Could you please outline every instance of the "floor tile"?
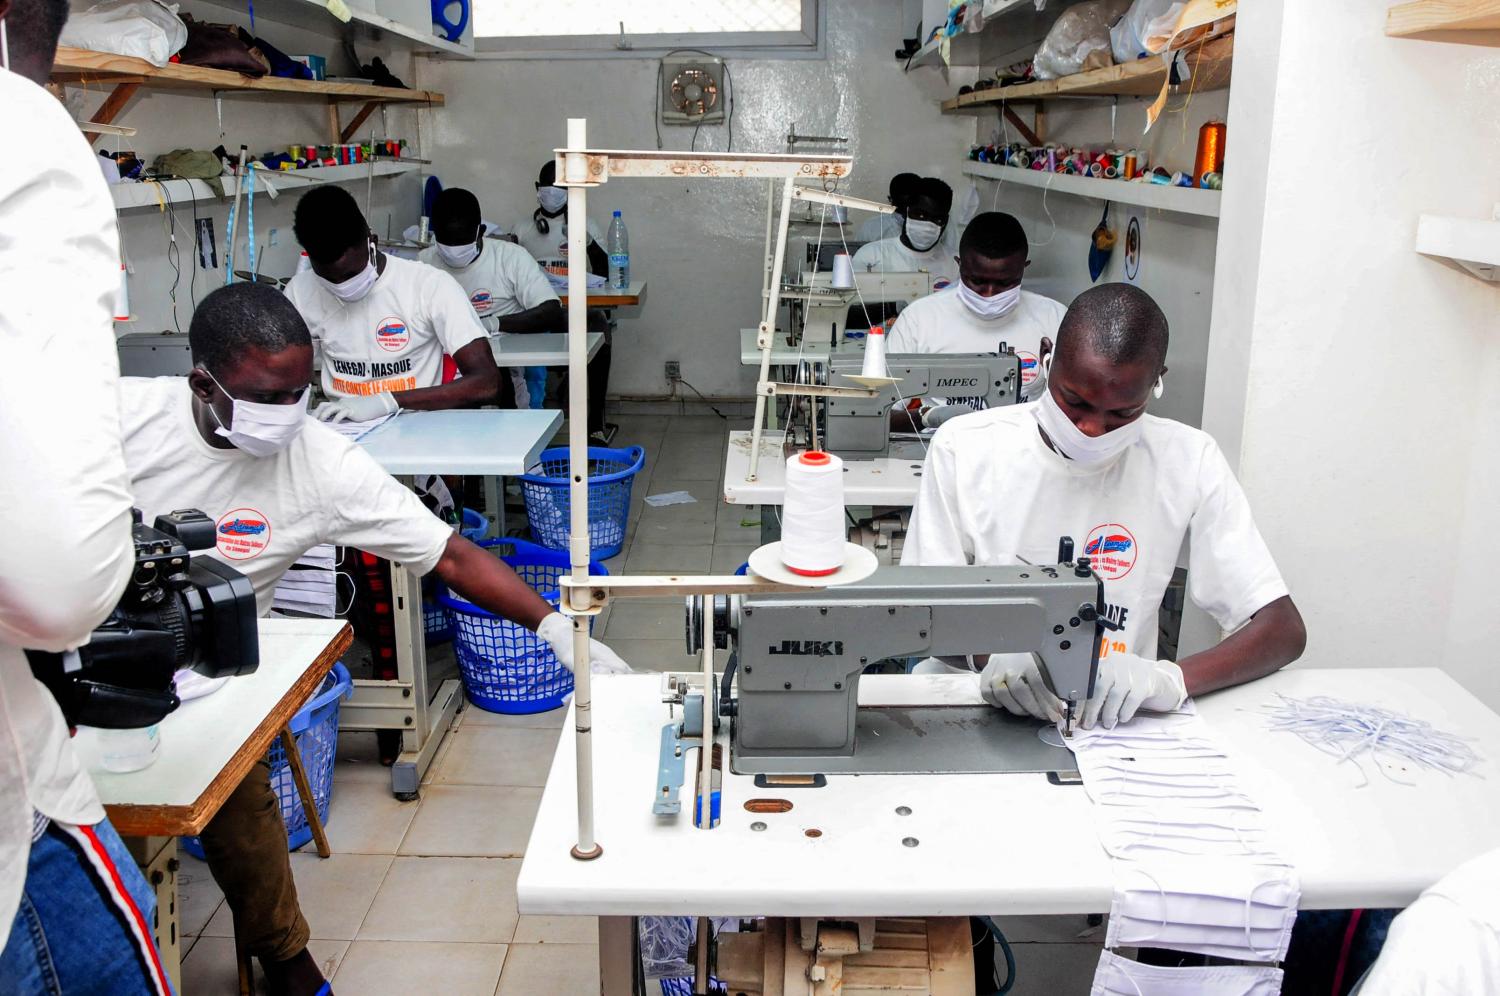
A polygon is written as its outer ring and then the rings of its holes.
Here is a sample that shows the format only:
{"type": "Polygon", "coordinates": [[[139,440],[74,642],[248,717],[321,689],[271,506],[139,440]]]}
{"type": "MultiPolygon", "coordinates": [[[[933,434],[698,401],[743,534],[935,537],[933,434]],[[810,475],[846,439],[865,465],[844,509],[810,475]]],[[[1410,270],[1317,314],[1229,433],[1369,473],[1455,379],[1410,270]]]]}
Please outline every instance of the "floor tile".
{"type": "MultiPolygon", "coordinates": [[[[347,854],[335,853],[328,859],[321,859],[314,853],[298,853],[290,854],[300,907],[314,938],[333,940],[353,940],[393,860],[392,855],[347,854]]],[[[233,937],[233,918],[226,903],[209,923],[204,932],[207,937],[233,937]]]]}
{"type": "Polygon", "coordinates": [[[1102,940],[1106,932],[1107,919],[1097,927],[1090,928],[1086,914],[1070,915],[1000,916],[992,917],[1010,943],[1090,943],[1095,940],[1102,940]]]}
{"type": "MultiPolygon", "coordinates": [[[[392,794],[388,769],[381,769],[386,776],[378,780],[343,777],[346,764],[335,768],[333,795],[326,830],[333,853],[394,854],[418,809],[418,802],[401,802],[392,794]]],[[[302,849],[309,852],[314,846],[310,843],[302,849]]]]}
{"type": "Polygon", "coordinates": [[[751,552],[758,548],[758,543],[716,543],[712,550],[710,570],[711,574],[732,574],[746,563],[751,552]]]}
{"type": "Polygon", "coordinates": [[[389,768],[380,764],[375,731],[363,731],[345,730],[338,733],[335,780],[340,783],[355,780],[382,782],[389,786],[391,777],[389,768]]]}
{"type": "Polygon", "coordinates": [[[598,946],[598,922],[595,916],[547,916],[521,915],[515,931],[514,940],[516,944],[579,944],[598,946]]]}
{"type": "MultiPolygon", "coordinates": [[[[499,944],[357,941],[348,950],[333,981],[335,991],[363,996],[405,996],[440,993],[444,996],[492,996],[507,955],[507,945],[499,944]]],[[[565,991],[544,986],[534,993],[561,993],[565,991]]]]}
{"type": "Polygon", "coordinates": [[[541,795],[540,788],[527,788],[457,785],[431,785],[424,789],[421,807],[398,852],[407,855],[522,857],[524,853],[541,795]]]}
{"type": "Polygon", "coordinates": [[[688,546],[674,546],[651,543],[635,543],[631,548],[626,558],[626,573],[633,574],[653,573],[662,574],[707,574],[711,559],[711,551],[708,545],[688,546]]]}
{"type": "MultiPolygon", "coordinates": [[[[1090,991],[1102,944],[1069,944],[1015,943],[1011,945],[1016,964],[1016,984],[1010,991],[1013,996],[1055,996],[1059,994],[1084,994],[1090,991]]],[[[1006,971],[1002,960],[1000,972],[1006,971]]]]}
{"type": "Polygon", "coordinates": [[[670,437],[704,434],[724,434],[730,430],[729,424],[723,419],[715,415],[704,416],[680,415],[669,417],[665,424],[666,435],[670,437]]]}
{"type": "MultiPolygon", "coordinates": [[[[184,958],[181,979],[183,992],[189,996],[235,996],[238,992],[238,975],[234,957],[234,945],[231,937],[204,937],[197,940],[184,958]]],[[[326,978],[332,978],[349,946],[349,941],[311,940],[308,947],[326,978]]],[[[265,978],[257,960],[254,964],[255,994],[265,993],[265,978]]]]}
{"type": "Polygon", "coordinates": [[[358,940],[392,940],[485,943],[509,943],[517,927],[516,880],[522,863],[516,859],[469,857],[397,857],[358,933],[358,940]]]}
{"type": "Polygon", "coordinates": [[[545,785],[557,744],[559,731],[550,729],[493,727],[461,728],[448,736],[452,747],[441,763],[434,766],[433,784],[503,785],[541,787],[545,785]]]}
{"type": "Polygon", "coordinates": [[[460,713],[460,727],[491,726],[517,728],[548,729],[561,729],[568,710],[562,707],[544,712],[527,714],[514,714],[491,712],[471,703],[460,713]]]}
{"type": "Polygon", "coordinates": [[[214,880],[205,862],[191,856],[179,847],[179,869],[177,874],[179,933],[185,937],[193,937],[202,933],[223,902],[223,894],[214,880]]]}
{"type": "Polygon", "coordinates": [[[612,605],[611,617],[601,638],[612,646],[615,640],[655,639],[659,640],[682,639],[685,622],[684,600],[680,597],[669,599],[624,599],[612,605]]]}
{"type": "Polygon", "coordinates": [[[496,996],[532,996],[543,993],[559,996],[581,996],[599,991],[598,953],[596,946],[576,944],[513,944],[508,953],[496,996]]]}

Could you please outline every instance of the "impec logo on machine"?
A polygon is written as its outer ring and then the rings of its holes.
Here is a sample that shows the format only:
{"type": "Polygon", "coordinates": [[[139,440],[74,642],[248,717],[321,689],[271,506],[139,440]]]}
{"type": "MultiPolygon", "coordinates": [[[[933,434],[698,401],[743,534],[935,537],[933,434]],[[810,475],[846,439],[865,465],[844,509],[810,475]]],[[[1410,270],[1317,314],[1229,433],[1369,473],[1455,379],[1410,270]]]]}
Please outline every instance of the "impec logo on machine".
{"type": "Polygon", "coordinates": [[[406,324],[402,318],[392,316],[382,319],[377,325],[375,332],[376,341],[381,349],[391,352],[398,352],[404,349],[409,343],[409,332],[406,324]]]}
{"type": "Polygon", "coordinates": [[[1121,523],[1107,523],[1095,527],[1090,531],[1083,548],[1083,555],[1088,556],[1094,569],[1104,580],[1118,580],[1128,575],[1135,565],[1138,557],[1138,545],[1132,532],[1121,523]]]}
{"type": "Polygon", "coordinates": [[[271,526],[265,516],[253,508],[241,507],[225,513],[216,523],[216,544],[218,552],[227,559],[233,561],[249,560],[261,554],[268,547],[271,534],[271,526]]]}

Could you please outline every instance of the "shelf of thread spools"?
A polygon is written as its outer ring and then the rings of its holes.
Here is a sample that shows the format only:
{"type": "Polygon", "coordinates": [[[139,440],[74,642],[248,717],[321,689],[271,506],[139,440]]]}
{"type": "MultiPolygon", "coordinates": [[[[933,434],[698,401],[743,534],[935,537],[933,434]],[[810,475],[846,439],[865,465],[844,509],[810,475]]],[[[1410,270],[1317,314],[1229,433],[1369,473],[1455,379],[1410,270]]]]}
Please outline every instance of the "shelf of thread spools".
{"type": "MultiPolygon", "coordinates": [[[[318,184],[367,181],[371,177],[380,178],[396,176],[420,169],[420,163],[415,160],[378,160],[366,163],[326,166],[288,171],[275,171],[257,167],[256,193],[266,195],[268,183],[279,192],[292,189],[299,190],[318,184]]],[[[164,180],[123,181],[110,187],[117,211],[152,209],[193,201],[221,201],[219,195],[202,179],[169,178],[164,180]]],[[[221,176],[225,204],[232,202],[235,196],[237,180],[234,176],[221,176]]]]}
{"type": "Polygon", "coordinates": [[[1050,146],[1032,149],[1019,145],[974,147],[962,170],[966,175],[1071,195],[1206,217],[1219,217],[1223,174],[1207,169],[1196,175],[1191,172],[1176,172],[1149,163],[1145,152],[1138,150],[1114,150],[1094,152],[1050,146]]]}

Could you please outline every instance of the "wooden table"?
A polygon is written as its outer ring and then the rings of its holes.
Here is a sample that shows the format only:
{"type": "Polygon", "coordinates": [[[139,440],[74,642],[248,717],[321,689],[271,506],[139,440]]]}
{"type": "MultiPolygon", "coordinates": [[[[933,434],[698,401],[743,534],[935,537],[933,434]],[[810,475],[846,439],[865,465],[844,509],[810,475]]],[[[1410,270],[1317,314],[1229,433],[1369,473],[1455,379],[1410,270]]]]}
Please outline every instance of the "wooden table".
{"type": "Polygon", "coordinates": [[[161,722],[161,752],[155,763],[140,772],[92,774],[109,819],[127,843],[157,893],[158,909],[155,932],[164,967],[181,993],[176,867],[176,837],[198,834],[259,759],[265,756],[273,741],[315,691],[352,640],[352,629],[342,620],[270,618],[259,622],[260,666],[253,674],[234,678],[214,694],[185,703],[161,722]]]}
{"type": "MultiPolygon", "coordinates": [[[[617,307],[627,307],[639,305],[645,297],[647,284],[643,281],[631,281],[625,290],[619,290],[606,286],[592,289],[587,292],[587,307],[605,309],[617,307]]],[[[567,293],[559,293],[559,299],[563,308],[567,308],[569,299],[567,293]]]]}

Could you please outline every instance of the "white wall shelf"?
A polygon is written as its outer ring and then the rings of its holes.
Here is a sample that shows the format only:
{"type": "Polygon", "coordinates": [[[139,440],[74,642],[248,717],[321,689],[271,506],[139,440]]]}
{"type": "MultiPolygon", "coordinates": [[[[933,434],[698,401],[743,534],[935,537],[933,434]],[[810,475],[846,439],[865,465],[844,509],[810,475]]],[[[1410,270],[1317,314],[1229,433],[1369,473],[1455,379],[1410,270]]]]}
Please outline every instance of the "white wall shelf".
{"type": "MultiPolygon", "coordinates": [[[[165,202],[175,206],[193,201],[219,201],[218,197],[204,180],[198,179],[185,180],[171,179],[165,183],[125,181],[110,187],[117,211],[126,211],[158,208],[165,202]]],[[[312,186],[330,183],[367,181],[371,164],[355,164],[276,173],[263,172],[257,179],[255,191],[258,196],[266,196],[265,180],[269,179],[281,193],[302,190],[312,186]]],[[[392,177],[419,169],[418,163],[382,161],[373,164],[375,178],[392,177]]],[[[222,180],[225,192],[224,205],[229,204],[234,198],[237,180],[226,175],[222,180]]]]}
{"type": "MultiPolygon", "coordinates": [[[[970,67],[983,65],[988,69],[999,68],[1028,56],[1039,44],[1061,12],[1078,0],[1048,3],[1043,10],[1037,10],[1035,0],[988,0],[984,3],[972,0],[967,7],[984,10],[984,27],[978,32],[961,31],[950,39],[950,66],[970,67]]],[[[907,69],[928,65],[943,66],[939,38],[934,38],[920,48],[907,65],[907,69]]],[[[931,31],[931,25],[923,25],[924,31],[931,31]]]]}
{"type": "Polygon", "coordinates": [[[1484,281],[1491,282],[1500,281],[1500,220],[1483,220],[1424,214],[1419,217],[1415,248],[1419,253],[1443,259],[1484,281]]]}
{"type": "Polygon", "coordinates": [[[1025,186],[1047,189],[1056,193],[1140,206],[1190,215],[1218,218],[1220,209],[1221,191],[1044,172],[966,160],[962,171],[969,176],[1025,186]]]}
{"type": "MultiPolygon", "coordinates": [[[[350,25],[355,28],[356,39],[363,37],[419,52],[437,53],[467,59],[475,58],[471,27],[465,44],[450,42],[432,33],[429,4],[419,2],[414,5],[415,13],[408,9],[413,4],[403,4],[395,0],[351,0],[348,4],[352,17],[347,26],[328,11],[326,0],[262,0],[254,6],[256,17],[319,33],[333,39],[341,39],[350,25]],[[390,15],[398,12],[404,14],[399,19],[390,15]]],[[[241,0],[207,0],[205,1],[243,15],[246,7],[241,0]]]]}

